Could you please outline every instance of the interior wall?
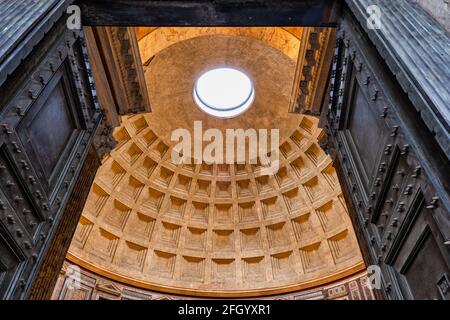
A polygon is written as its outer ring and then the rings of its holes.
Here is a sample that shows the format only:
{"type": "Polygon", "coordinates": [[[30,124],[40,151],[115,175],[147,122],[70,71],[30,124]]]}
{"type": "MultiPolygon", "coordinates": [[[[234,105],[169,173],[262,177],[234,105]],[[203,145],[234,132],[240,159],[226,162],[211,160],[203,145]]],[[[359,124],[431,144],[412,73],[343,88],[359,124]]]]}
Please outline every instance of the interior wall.
{"type": "MultiPolygon", "coordinates": [[[[199,298],[170,294],[137,288],[98,275],[71,263],[66,261],[59,275],[58,280],[52,295],[52,300],[97,300],[101,299],[112,300],[193,300],[199,298]]],[[[307,290],[287,294],[256,298],[251,298],[261,300],[265,299],[286,300],[375,300],[372,290],[368,286],[368,278],[365,270],[346,278],[323,286],[307,290]]]]}
{"type": "Polygon", "coordinates": [[[450,0],[414,0],[441,24],[444,26],[449,33],[450,31],[450,0]]]}

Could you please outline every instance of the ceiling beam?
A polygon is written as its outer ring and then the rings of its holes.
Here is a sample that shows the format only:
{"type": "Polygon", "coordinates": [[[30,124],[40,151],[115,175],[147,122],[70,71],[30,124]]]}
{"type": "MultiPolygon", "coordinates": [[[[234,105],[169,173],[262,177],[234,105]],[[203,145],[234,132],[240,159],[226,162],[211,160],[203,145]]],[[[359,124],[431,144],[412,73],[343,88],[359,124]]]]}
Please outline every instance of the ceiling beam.
{"type": "Polygon", "coordinates": [[[159,0],[155,1],[143,0],[79,0],[77,4],[81,5],[83,25],[88,26],[112,25],[117,26],[336,26],[338,13],[341,0],[249,0],[245,1],[239,0],[232,0],[212,1],[208,0],[165,1],[159,0]]]}

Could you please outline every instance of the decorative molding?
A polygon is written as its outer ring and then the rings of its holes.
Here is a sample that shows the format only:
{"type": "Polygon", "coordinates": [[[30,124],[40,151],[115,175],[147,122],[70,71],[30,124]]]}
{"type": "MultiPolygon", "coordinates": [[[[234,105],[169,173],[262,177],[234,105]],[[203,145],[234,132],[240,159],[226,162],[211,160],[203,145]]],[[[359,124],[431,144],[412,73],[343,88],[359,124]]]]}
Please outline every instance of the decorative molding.
{"type": "Polygon", "coordinates": [[[323,83],[327,81],[328,72],[323,73],[322,70],[328,70],[331,63],[331,58],[328,52],[333,39],[334,30],[330,28],[306,27],[303,31],[298,58],[294,83],[289,110],[289,112],[313,115],[320,115],[320,101],[316,101],[322,98],[326,89],[323,83]]]}
{"type": "MultiPolygon", "coordinates": [[[[150,104],[139,50],[134,28],[128,27],[106,27],[110,43],[113,53],[114,60],[112,62],[119,73],[119,78],[113,80],[120,82],[124,96],[122,100],[123,105],[119,103],[119,114],[133,114],[145,112],[150,112],[150,104]]],[[[116,94],[120,94],[118,91],[116,94]]]]}
{"type": "Polygon", "coordinates": [[[450,298],[450,279],[449,275],[445,273],[442,276],[437,283],[437,286],[440,294],[443,300],[449,300],[450,298]]]}
{"type": "Polygon", "coordinates": [[[103,118],[94,140],[94,144],[100,157],[104,158],[118,144],[113,136],[113,131],[120,123],[120,115],[134,114],[145,112],[150,112],[150,104],[137,42],[134,28],[120,27],[85,27],[86,39],[86,56],[88,52],[92,62],[90,76],[92,87],[96,88],[96,99],[102,107],[103,118]],[[95,86],[93,83],[95,77],[95,86]]]}
{"type": "MultiPolygon", "coordinates": [[[[158,291],[153,291],[152,288],[137,288],[127,283],[120,282],[103,276],[84,269],[80,268],[81,274],[80,274],[82,285],[78,288],[74,287],[69,275],[61,273],[58,282],[53,292],[52,300],[95,300],[99,299],[122,300],[185,300],[208,299],[204,297],[189,296],[189,292],[179,292],[165,293],[158,291]]],[[[268,300],[375,300],[373,292],[368,286],[368,279],[366,271],[360,270],[339,280],[326,284],[320,284],[313,288],[300,288],[296,291],[289,293],[275,292],[274,295],[265,297],[256,296],[251,299],[268,300]]],[[[219,263],[225,264],[229,262],[231,267],[235,267],[227,259],[214,259],[219,263]]],[[[63,268],[67,268],[75,265],[68,261],[65,261],[63,268]]],[[[230,276],[226,272],[223,276],[230,276]]]]}
{"type": "Polygon", "coordinates": [[[369,0],[345,0],[348,6],[373,44],[391,71],[417,111],[417,116],[421,118],[446,155],[450,160],[450,113],[448,105],[450,98],[450,54],[450,34],[417,3],[413,1],[369,0]],[[366,8],[371,5],[377,5],[383,14],[382,19],[383,27],[377,30],[371,30],[367,28],[367,15],[366,8]],[[410,28],[411,24],[415,28],[410,28]]]}
{"type": "Polygon", "coordinates": [[[100,159],[104,159],[117,145],[117,141],[114,139],[113,134],[114,128],[110,125],[106,119],[106,116],[104,116],[98,128],[94,137],[93,142],[95,148],[98,154],[100,159]]]}
{"type": "Polygon", "coordinates": [[[147,88],[145,81],[141,59],[134,28],[128,27],[86,27],[89,52],[93,57],[96,79],[99,84],[99,100],[105,104],[101,106],[109,116],[108,119],[112,127],[116,127],[121,122],[116,118],[120,115],[124,115],[133,114],[151,111],[147,88]]]}
{"type": "Polygon", "coordinates": [[[0,22],[1,37],[0,38],[0,84],[1,86],[27,56],[32,52],[34,47],[42,40],[43,35],[48,32],[64,14],[66,9],[74,0],[48,0],[46,1],[16,1],[12,2],[2,1],[0,4],[0,11],[3,17],[0,22]]]}

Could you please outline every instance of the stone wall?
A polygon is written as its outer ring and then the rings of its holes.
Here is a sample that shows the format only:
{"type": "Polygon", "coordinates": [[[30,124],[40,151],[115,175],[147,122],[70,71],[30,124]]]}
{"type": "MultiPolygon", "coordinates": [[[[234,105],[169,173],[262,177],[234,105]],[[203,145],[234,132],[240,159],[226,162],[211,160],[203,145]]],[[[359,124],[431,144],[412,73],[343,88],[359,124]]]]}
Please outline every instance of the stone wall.
{"type": "MultiPolygon", "coordinates": [[[[197,298],[163,293],[159,292],[140,289],[107,279],[79,267],[66,261],[62,269],[56,286],[52,296],[52,300],[191,300],[197,298]]],[[[328,285],[283,295],[279,295],[266,297],[259,299],[280,300],[374,300],[374,295],[367,285],[368,279],[365,271],[328,285]]]]}
{"type": "Polygon", "coordinates": [[[446,30],[450,32],[450,0],[414,0],[438,21],[438,22],[446,28],[446,30]]]}

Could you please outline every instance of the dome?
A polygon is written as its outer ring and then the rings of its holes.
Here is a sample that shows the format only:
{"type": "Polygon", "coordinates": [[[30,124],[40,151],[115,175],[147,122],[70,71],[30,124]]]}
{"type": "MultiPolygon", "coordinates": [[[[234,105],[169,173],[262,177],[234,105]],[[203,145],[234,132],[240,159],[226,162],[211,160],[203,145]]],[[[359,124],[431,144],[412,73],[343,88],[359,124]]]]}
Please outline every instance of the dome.
{"type": "MultiPolygon", "coordinates": [[[[104,161],[97,174],[68,254],[70,261],[105,277],[138,287],[170,293],[209,297],[253,297],[296,291],[321,285],[347,277],[364,268],[360,252],[332,161],[317,143],[322,134],[316,117],[288,113],[291,91],[295,76],[295,62],[289,55],[264,41],[246,36],[223,34],[190,37],[164,47],[154,55],[144,70],[153,112],[123,118],[121,126],[114,130],[118,145],[104,161]],[[179,127],[193,134],[195,121],[200,121],[204,131],[213,128],[223,132],[228,129],[279,128],[279,170],[267,175],[262,163],[206,163],[194,159],[189,163],[174,164],[171,155],[177,142],[171,140],[171,133],[179,127]],[[234,75],[245,76],[239,80],[250,85],[235,99],[217,108],[223,110],[240,105],[251,99],[251,107],[236,116],[221,118],[207,113],[198,106],[192,89],[197,86],[201,95],[207,70],[224,70],[222,66],[228,66],[234,75]]],[[[201,96],[205,106],[213,101],[208,96],[201,96]]]]}

